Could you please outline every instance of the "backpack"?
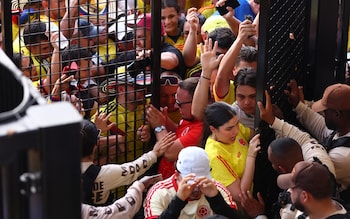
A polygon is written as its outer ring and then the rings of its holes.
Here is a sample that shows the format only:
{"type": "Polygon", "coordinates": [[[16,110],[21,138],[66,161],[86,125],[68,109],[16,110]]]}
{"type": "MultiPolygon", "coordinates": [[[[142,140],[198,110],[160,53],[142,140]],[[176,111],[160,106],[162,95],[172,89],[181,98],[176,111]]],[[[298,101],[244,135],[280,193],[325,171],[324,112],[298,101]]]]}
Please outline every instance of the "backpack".
{"type": "MultiPolygon", "coordinates": [[[[333,149],[341,146],[344,147],[349,147],[350,149],[350,137],[342,137],[338,139],[334,140],[333,139],[336,133],[336,131],[334,131],[324,140],[323,145],[327,151],[328,152],[333,149]]],[[[350,203],[350,187],[346,188],[348,189],[342,191],[337,191],[339,192],[339,196],[340,198],[348,203],[350,203]]],[[[339,190],[339,188],[337,189],[339,190]]]]}
{"type": "Polygon", "coordinates": [[[82,179],[83,197],[82,196],[83,203],[87,204],[94,205],[92,198],[93,198],[93,194],[92,192],[95,180],[100,171],[101,168],[102,167],[91,164],[88,168],[82,175],[82,179]]]}
{"type": "Polygon", "coordinates": [[[344,214],[338,214],[327,217],[326,219],[350,219],[350,213],[348,212],[344,214]]]}
{"type": "Polygon", "coordinates": [[[336,133],[336,131],[334,131],[324,140],[323,145],[327,151],[328,152],[333,149],[340,146],[346,147],[350,147],[350,137],[342,137],[338,139],[334,140],[333,139],[336,133]]]}

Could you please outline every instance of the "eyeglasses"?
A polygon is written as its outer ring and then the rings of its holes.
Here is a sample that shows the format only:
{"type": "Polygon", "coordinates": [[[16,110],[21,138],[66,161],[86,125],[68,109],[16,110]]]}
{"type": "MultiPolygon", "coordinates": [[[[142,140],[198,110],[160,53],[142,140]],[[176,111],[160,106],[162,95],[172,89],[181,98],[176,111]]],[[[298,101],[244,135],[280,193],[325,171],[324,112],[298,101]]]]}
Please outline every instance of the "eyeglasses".
{"type": "Polygon", "coordinates": [[[176,103],[179,107],[180,108],[181,108],[183,104],[187,104],[192,103],[192,101],[182,102],[178,101],[180,100],[175,99],[176,103]]]}
{"type": "Polygon", "coordinates": [[[177,95],[175,95],[175,101],[179,108],[181,108],[183,104],[188,104],[193,102],[191,101],[181,102],[177,99],[177,95]]]}
{"type": "Polygon", "coordinates": [[[171,86],[177,86],[180,80],[178,77],[170,75],[166,76],[162,76],[160,79],[160,85],[162,86],[166,86],[167,84],[171,86]]]}

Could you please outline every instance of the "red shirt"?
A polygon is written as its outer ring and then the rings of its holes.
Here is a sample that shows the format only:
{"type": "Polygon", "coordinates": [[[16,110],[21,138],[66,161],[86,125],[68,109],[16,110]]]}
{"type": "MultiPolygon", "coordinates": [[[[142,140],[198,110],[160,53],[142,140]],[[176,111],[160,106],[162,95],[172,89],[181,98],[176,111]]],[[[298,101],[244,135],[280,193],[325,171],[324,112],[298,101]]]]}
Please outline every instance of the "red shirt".
{"type": "MultiPolygon", "coordinates": [[[[183,145],[184,147],[191,146],[199,146],[201,136],[203,127],[203,123],[202,122],[197,120],[193,121],[181,120],[178,127],[176,131],[176,135],[177,137],[183,145]]],[[[158,172],[162,174],[163,179],[165,179],[169,177],[174,174],[175,171],[174,162],[171,162],[162,157],[160,163],[159,162],[158,172]]]]}

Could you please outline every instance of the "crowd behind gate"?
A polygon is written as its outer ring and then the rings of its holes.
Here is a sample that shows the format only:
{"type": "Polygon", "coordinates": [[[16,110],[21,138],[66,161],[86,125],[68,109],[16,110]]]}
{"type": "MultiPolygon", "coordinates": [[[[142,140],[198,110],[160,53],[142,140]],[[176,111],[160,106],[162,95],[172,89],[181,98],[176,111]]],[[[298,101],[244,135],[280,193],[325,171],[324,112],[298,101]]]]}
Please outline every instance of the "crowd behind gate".
{"type": "Polygon", "coordinates": [[[292,77],[286,85],[285,96],[302,126],[296,126],[283,117],[283,113],[276,104],[272,104],[268,89],[264,94],[266,101],[258,100],[256,86],[259,14],[260,0],[161,0],[161,19],[160,36],[153,36],[152,27],[151,1],[145,0],[106,1],[84,0],[12,0],[12,32],[13,54],[10,58],[50,104],[62,101],[71,102],[84,118],[81,127],[81,167],[82,189],[81,212],[82,218],[241,218],[284,218],[350,218],[350,99],[349,63],[344,82],[328,85],[320,100],[304,100],[303,85],[292,77]],[[152,72],[152,36],[160,40],[160,76],[156,79],[152,72]],[[268,124],[268,129],[273,139],[269,142],[262,142],[261,133],[254,129],[255,112],[258,107],[261,119],[268,124]],[[159,107],[152,103],[152,91],[160,94],[159,107]],[[160,90],[151,90],[154,80],[160,81],[160,90]],[[268,148],[262,148],[263,143],[267,144],[268,148]],[[264,177],[258,172],[263,169],[264,177]]]}

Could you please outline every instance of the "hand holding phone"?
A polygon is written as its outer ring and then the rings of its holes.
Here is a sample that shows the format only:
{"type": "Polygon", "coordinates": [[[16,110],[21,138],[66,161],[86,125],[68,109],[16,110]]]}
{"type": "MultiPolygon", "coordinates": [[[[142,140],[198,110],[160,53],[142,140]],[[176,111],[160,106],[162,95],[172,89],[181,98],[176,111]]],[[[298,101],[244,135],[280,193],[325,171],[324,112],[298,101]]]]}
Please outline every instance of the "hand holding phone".
{"type": "Polygon", "coordinates": [[[224,3],[226,4],[223,6],[216,7],[216,8],[221,16],[222,16],[228,13],[228,11],[226,7],[232,7],[230,8],[234,9],[239,6],[240,6],[240,2],[239,4],[238,0],[228,0],[224,3]]]}
{"type": "Polygon", "coordinates": [[[249,15],[245,15],[245,20],[250,20],[252,23],[254,19],[253,20],[253,16],[249,15]]]}

